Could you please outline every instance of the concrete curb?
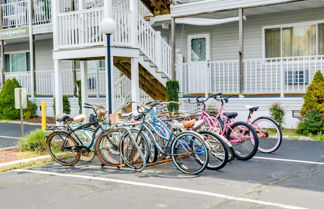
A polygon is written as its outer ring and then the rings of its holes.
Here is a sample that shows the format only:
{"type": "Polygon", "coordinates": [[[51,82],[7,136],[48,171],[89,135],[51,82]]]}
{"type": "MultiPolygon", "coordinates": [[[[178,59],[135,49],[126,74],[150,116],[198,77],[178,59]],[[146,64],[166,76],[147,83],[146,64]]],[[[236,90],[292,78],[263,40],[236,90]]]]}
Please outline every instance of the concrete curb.
{"type": "Polygon", "coordinates": [[[36,163],[45,163],[53,161],[52,157],[49,155],[45,155],[47,156],[42,156],[31,158],[20,160],[4,163],[0,163],[0,172],[1,172],[12,169],[17,168],[23,167],[30,166],[36,163]]]}
{"type": "Polygon", "coordinates": [[[11,146],[13,147],[8,147],[0,148],[0,151],[4,151],[11,150],[19,148],[18,146],[11,146]]]}
{"type": "MultiPolygon", "coordinates": [[[[19,125],[22,123],[19,121],[0,121],[0,124],[12,124],[19,125]]],[[[37,123],[23,122],[24,125],[30,125],[37,126],[41,126],[41,123],[37,123]]]]}
{"type": "Polygon", "coordinates": [[[316,142],[317,140],[314,139],[309,137],[303,136],[283,136],[283,139],[287,140],[294,139],[298,139],[300,141],[312,141],[316,142]]]}

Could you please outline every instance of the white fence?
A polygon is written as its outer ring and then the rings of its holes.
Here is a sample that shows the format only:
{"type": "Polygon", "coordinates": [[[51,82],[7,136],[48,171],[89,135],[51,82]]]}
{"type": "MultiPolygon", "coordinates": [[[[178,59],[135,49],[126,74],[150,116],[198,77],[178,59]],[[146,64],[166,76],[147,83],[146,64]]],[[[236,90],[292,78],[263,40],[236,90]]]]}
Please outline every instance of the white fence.
{"type": "Polygon", "coordinates": [[[27,94],[30,94],[31,92],[31,85],[30,72],[12,72],[8,73],[8,71],[5,75],[6,80],[15,78],[19,83],[22,87],[26,88],[27,92],[27,94]]]}
{"type": "MultiPolygon", "coordinates": [[[[307,87],[311,81],[316,71],[320,70],[324,73],[324,56],[312,56],[308,57],[294,57],[284,58],[262,59],[248,59],[244,60],[244,94],[275,94],[304,93],[307,87]]],[[[181,63],[177,64],[177,77],[180,82],[180,91],[186,94],[203,93],[216,93],[220,92],[228,94],[239,94],[239,62],[236,60],[230,60],[228,61],[215,61],[207,62],[181,63]]]]}
{"type": "Polygon", "coordinates": [[[35,79],[36,83],[35,94],[41,96],[49,96],[53,95],[54,89],[54,72],[52,71],[35,71],[35,79]]]}

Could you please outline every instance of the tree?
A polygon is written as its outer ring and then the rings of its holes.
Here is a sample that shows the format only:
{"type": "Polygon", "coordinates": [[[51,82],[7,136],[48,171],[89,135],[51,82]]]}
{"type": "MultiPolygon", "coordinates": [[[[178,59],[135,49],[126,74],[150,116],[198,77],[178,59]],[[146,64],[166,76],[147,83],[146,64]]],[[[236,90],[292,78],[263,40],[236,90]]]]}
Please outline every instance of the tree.
{"type": "Polygon", "coordinates": [[[319,110],[321,114],[322,119],[324,119],[324,78],[321,72],[322,71],[317,71],[312,82],[307,89],[306,93],[304,97],[304,103],[302,107],[301,114],[303,116],[304,116],[311,110],[319,110]]]}

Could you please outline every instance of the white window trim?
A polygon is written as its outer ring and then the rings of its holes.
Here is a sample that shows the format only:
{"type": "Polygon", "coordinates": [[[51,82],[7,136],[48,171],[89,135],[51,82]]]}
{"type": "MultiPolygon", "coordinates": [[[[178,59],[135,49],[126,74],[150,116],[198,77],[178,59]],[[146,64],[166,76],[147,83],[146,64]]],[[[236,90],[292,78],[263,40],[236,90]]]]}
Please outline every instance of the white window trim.
{"type": "MultiPolygon", "coordinates": [[[[187,49],[188,49],[187,53],[188,59],[188,63],[192,63],[191,58],[191,41],[192,39],[205,38],[206,40],[206,61],[200,61],[203,62],[210,61],[211,54],[210,39],[210,33],[204,33],[200,34],[192,34],[188,35],[187,40],[187,49]]],[[[198,60],[197,62],[199,62],[198,60]]]]}
{"type": "MultiPolygon", "coordinates": [[[[4,55],[21,54],[19,53],[30,53],[30,51],[28,50],[20,50],[18,51],[5,52],[4,55]]],[[[12,71],[12,67],[10,64],[10,71],[8,72],[5,73],[13,73],[12,71]]],[[[11,56],[9,56],[10,62],[11,64],[11,56]]],[[[22,73],[28,72],[30,71],[26,71],[24,72],[19,72],[22,73]]],[[[18,72],[13,72],[16,73],[20,73],[18,72]]],[[[28,69],[28,66],[27,67],[28,69]]]]}
{"type": "Polygon", "coordinates": [[[319,53],[318,35],[318,24],[320,24],[324,23],[324,20],[317,20],[315,21],[310,21],[294,23],[285,24],[275,25],[263,26],[262,29],[262,58],[265,59],[274,59],[279,58],[277,59],[283,58],[282,55],[282,28],[289,27],[301,26],[312,25],[316,25],[316,55],[314,56],[319,56],[318,51],[319,53]],[[270,29],[273,28],[280,28],[280,35],[281,55],[280,57],[272,58],[266,58],[265,55],[265,31],[266,29],[270,29]]]}

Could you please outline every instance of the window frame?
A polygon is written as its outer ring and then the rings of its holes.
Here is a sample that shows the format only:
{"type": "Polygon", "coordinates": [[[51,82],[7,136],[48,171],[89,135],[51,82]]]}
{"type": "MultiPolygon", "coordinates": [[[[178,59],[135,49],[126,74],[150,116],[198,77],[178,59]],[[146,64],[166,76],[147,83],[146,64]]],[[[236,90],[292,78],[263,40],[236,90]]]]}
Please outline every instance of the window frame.
{"type": "MultiPolygon", "coordinates": [[[[283,24],[275,25],[263,26],[262,29],[262,58],[265,59],[276,59],[285,58],[281,55],[283,54],[283,50],[282,29],[288,27],[305,26],[316,25],[316,55],[312,55],[315,56],[322,56],[320,55],[319,54],[319,28],[319,24],[324,24],[324,20],[318,20],[314,21],[310,21],[294,23],[283,24]],[[265,35],[265,30],[268,29],[274,29],[276,28],[280,28],[280,55],[279,57],[267,58],[266,56],[265,35]]],[[[293,57],[295,56],[290,56],[293,57]]]]}
{"type": "Polygon", "coordinates": [[[24,53],[27,54],[28,52],[30,57],[30,51],[28,50],[18,50],[20,51],[16,51],[6,52],[5,51],[4,56],[9,55],[10,65],[10,71],[8,72],[4,72],[7,73],[21,73],[30,72],[30,66],[28,66],[28,61],[27,59],[29,58],[26,58],[27,65],[26,68],[27,66],[27,71],[15,72],[12,71],[12,56],[10,55],[16,54],[20,54],[24,53]]]}

